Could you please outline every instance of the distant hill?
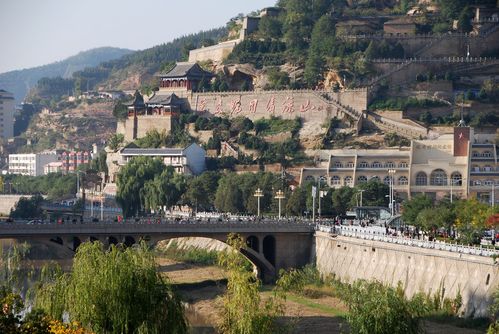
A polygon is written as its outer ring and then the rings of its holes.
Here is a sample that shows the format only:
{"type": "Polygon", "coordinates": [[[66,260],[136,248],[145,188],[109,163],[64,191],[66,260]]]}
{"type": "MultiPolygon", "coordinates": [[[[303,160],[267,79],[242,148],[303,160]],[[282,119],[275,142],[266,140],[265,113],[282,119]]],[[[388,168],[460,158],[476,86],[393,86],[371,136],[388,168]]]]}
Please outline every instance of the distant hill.
{"type": "Polygon", "coordinates": [[[125,55],[133,53],[133,50],[109,47],[101,47],[81,52],[76,55],[61,61],[45,65],[27,69],[12,71],[0,74],[0,88],[12,92],[15,96],[17,102],[20,103],[25,97],[30,89],[34,87],[40,78],[45,77],[56,77],[71,78],[74,72],[82,70],[88,67],[92,67],[96,66],[100,63],[120,58],[125,55]]]}

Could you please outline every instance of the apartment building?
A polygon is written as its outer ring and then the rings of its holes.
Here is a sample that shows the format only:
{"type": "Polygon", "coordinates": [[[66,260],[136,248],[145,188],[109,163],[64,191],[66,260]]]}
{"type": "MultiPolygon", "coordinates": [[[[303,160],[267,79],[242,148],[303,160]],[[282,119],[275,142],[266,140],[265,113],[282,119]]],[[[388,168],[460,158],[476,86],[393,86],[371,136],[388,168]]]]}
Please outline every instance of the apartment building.
{"type": "Polygon", "coordinates": [[[14,123],[15,105],[14,95],[4,90],[0,89],[0,138],[6,139],[14,137],[13,136],[14,123]]]}
{"type": "Polygon", "coordinates": [[[490,203],[493,196],[495,204],[499,203],[499,169],[495,141],[496,131],[487,134],[479,133],[475,134],[473,129],[468,127],[456,127],[453,134],[443,135],[436,139],[430,140],[413,140],[410,147],[365,150],[349,149],[322,151],[323,164],[316,168],[303,168],[301,172],[300,183],[309,182],[316,182],[320,179],[331,187],[354,186],[375,179],[388,185],[393,181],[392,185],[398,197],[403,198],[410,198],[418,194],[426,194],[436,199],[440,199],[451,195],[455,198],[467,198],[473,195],[482,201],[490,203]]]}
{"type": "Polygon", "coordinates": [[[9,154],[9,168],[8,170],[10,174],[16,174],[32,176],[39,176],[44,175],[44,167],[50,163],[59,161],[59,156],[56,151],[46,151],[41,153],[21,154],[9,154]]]}

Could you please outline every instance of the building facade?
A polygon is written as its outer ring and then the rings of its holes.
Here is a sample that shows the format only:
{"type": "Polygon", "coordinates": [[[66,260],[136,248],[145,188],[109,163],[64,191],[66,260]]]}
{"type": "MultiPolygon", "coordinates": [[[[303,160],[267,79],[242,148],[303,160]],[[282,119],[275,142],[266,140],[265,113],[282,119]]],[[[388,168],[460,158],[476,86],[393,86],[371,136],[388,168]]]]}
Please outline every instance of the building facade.
{"type": "Polygon", "coordinates": [[[14,126],[15,100],[13,94],[6,91],[0,89],[0,138],[7,139],[13,137],[14,126]]]}
{"type": "Polygon", "coordinates": [[[46,152],[27,154],[9,154],[9,168],[8,170],[10,174],[15,174],[33,176],[39,176],[44,175],[44,169],[46,165],[50,163],[59,161],[60,158],[56,151],[46,151],[46,152]]]}
{"type": "Polygon", "coordinates": [[[69,152],[63,152],[61,155],[61,171],[66,173],[71,172],[75,172],[79,166],[90,163],[92,159],[90,152],[84,151],[73,151],[69,152]]]}
{"type": "Polygon", "coordinates": [[[197,144],[194,143],[184,148],[123,148],[119,153],[118,160],[113,162],[111,158],[107,165],[111,165],[110,171],[112,170],[115,175],[110,175],[113,183],[116,179],[116,175],[120,167],[125,165],[132,159],[139,156],[144,156],[161,159],[166,166],[172,166],[177,173],[189,175],[197,175],[202,173],[206,168],[205,162],[206,154],[205,150],[197,144]],[[119,168],[112,168],[114,164],[119,168]]]}
{"type": "Polygon", "coordinates": [[[497,148],[495,144],[495,132],[487,135],[474,133],[473,129],[468,127],[456,127],[452,135],[443,135],[437,139],[429,140],[413,140],[410,147],[390,149],[364,150],[348,149],[325,151],[324,164],[317,168],[302,168],[300,182],[316,182],[320,179],[331,187],[336,188],[347,186],[353,187],[373,179],[380,181],[388,185],[392,184],[395,192],[399,198],[407,199],[419,194],[425,194],[435,199],[441,199],[445,197],[461,198],[476,197],[481,201],[492,203],[492,196],[495,203],[499,204],[499,167],[497,157],[497,148]]]}

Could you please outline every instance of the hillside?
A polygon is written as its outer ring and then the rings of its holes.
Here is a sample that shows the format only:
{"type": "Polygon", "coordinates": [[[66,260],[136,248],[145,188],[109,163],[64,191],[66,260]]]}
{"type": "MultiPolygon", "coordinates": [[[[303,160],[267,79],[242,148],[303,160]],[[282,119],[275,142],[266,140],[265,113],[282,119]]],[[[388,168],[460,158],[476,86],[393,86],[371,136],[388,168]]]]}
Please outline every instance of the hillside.
{"type": "Polygon", "coordinates": [[[103,47],[81,52],[76,55],[61,61],[45,65],[27,69],[12,71],[0,74],[0,86],[1,88],[13,93],[18,103],[22,101],[29,90],[35,86],[39,79],[43,77],[55,77],[70,78],[74,72],[82,70],[88,67],[93,67],[103,62],[109,61],[133,53],[133,50],[109,47],[103,47]]]}

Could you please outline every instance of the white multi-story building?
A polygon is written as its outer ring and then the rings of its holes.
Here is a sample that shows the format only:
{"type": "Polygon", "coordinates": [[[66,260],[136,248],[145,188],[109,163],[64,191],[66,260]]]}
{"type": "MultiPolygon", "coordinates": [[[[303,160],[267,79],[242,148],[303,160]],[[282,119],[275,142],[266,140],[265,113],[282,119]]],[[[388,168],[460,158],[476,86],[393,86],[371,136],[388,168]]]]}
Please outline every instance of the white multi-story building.
{"type": "MultiPolygon", "coordinates": [[[[206,151],[196,143],[194,143],[184,148],[125,148],[119,151],[119,157],[115,164],[110,157],[108,157],[109,161],[108,166],[117,166],[117,169],[110,169],[111,175],[117,173],[120,167],[127,164],[132,158],[140,156],[144,156],[161,159],[166,166],[172,166],[178,174],[197,175],[202,173],[206,168],[205,161],[206,151]]],[[[113,175],[112,180],[115,180],[115,175],[113,175]]]]}
{"type": "Polygon", "coordinates": [[[56,151],[46,151],[46,152],[27,154],[9,154],[9,173],[14,174],[26,175],[33,176],[37,176],[44,175],[44,167],[48,164],[54,162],[59,161],[59,156],[56,151]]]}
{"type": "Polygon", "coordinates": [[[15,102],[14,98],[12,94],[4,90],[0,89],[0,138],[7,139],[13,137],[14,121],[15,106],[15,102]]]}

